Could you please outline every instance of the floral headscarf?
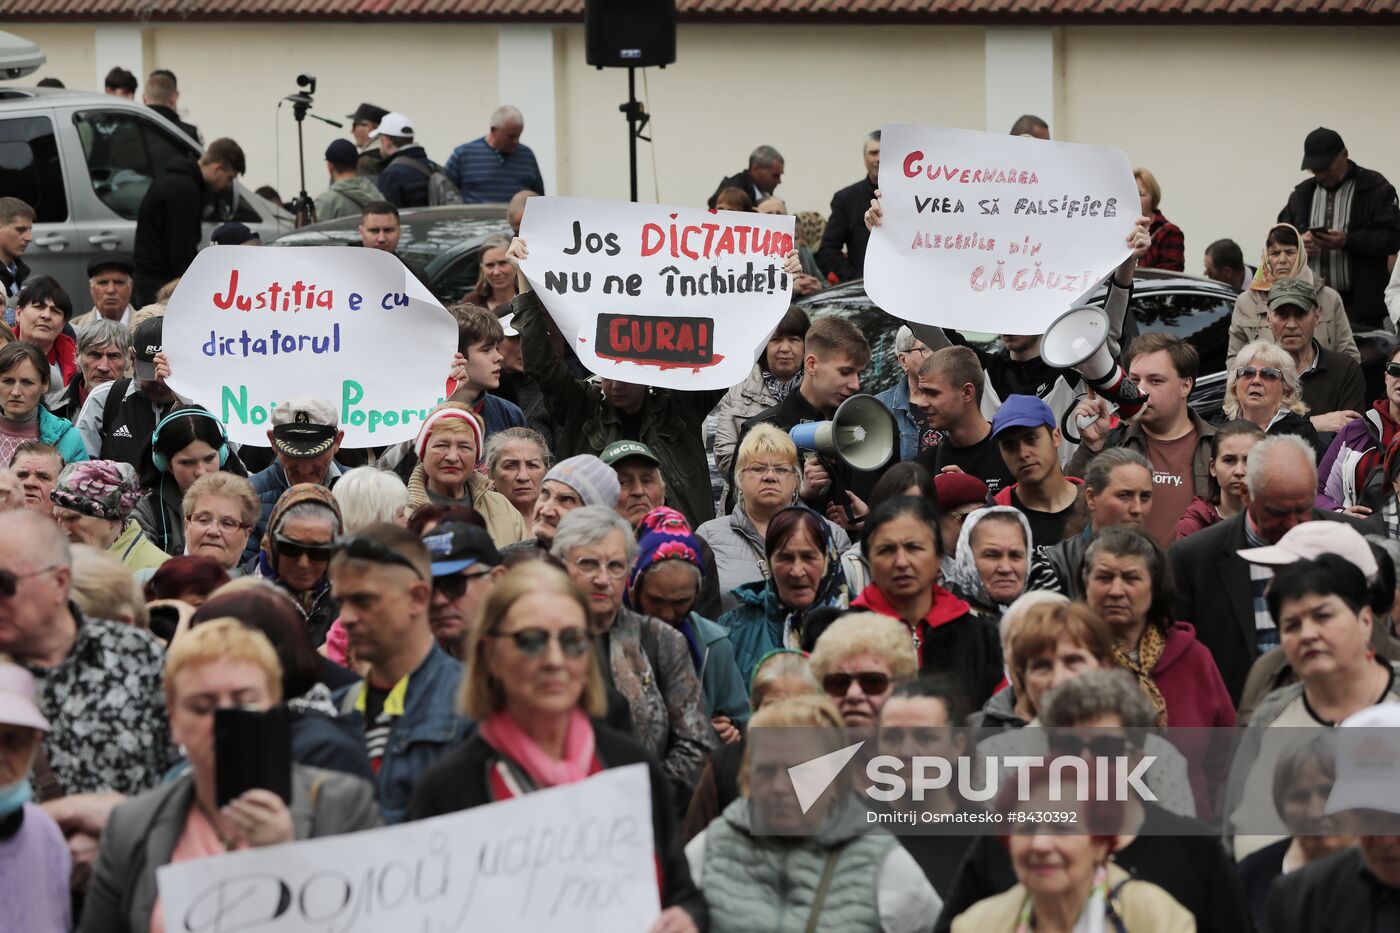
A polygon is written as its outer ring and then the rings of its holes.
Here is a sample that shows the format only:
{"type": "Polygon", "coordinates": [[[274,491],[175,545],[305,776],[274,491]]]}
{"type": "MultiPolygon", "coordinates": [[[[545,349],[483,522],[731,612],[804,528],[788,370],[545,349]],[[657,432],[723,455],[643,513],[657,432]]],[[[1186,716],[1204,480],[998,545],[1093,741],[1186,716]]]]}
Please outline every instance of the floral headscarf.
{"type": "Polygon", "coordinates": [[[53,504],[90,516],[124,523],[142,497],[142,491],[134,468],[127,463],[108,460],[89,460],[71,464],[62,471],[51,494],[53,504]]]}
{"type": "Polygon", "coordinates": [[[672,508],[661,506],[651,511],[642,519],[639,528],[642,532],[639,544],[639,551],[629,578],[624,600],[628,608],[636,609],[639,604],[638,587],[645,573],[658,563],[668,560],[682,560],[697,567],[703,576],[705,567],[699,544],[683,514],[672,508]]]}
{"type": "MultiPolygon", "coordinates": [[[[1300,278],[1312,285],[1317,285],[1308,263],[1308,258],[1303,246],[1302,236],[1295,226],[1285,223],[1279,223],[1272,226],[1269,231],[1270,236],[1275,230],[1286,229],[1293,232],[1298,246],[1298,255],[1293,269],[1289,271],[1285,278],[1300,278]]],[[[1267,240],[1269,235],[1266,236],[1265,246],[1261,254],[1261,260],[1248,290],[1263,292],[1265,297],[1276,281],[1269,268],[1267,240]]]]}
{"type": "Polygon", "coordinates": [[[1019,510],[1009,506],[994,506],[975,511],[969,514],[962,524],[954,553],[954,560],[948,581],[954,591],[976,605],[987,608],[1005,609],[1005,605],[995,603],[987,592],[976,563],[971,543],[971,537],[977,525],[990,516],[1000,514],[1015,515],[1025,535],[1028,563],[1034,552],[1034,548],[1031,529],[1025,515],[1019,510]]]}

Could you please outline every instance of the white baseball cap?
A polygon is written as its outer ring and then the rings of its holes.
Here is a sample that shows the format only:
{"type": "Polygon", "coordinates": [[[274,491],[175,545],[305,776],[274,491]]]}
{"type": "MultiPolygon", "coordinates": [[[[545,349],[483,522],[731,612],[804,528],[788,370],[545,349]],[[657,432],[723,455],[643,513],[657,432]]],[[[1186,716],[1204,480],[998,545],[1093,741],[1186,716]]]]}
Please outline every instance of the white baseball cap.
{"type": "Polygon", "coordinates": [[[1358,567],[1368,580],[1377,575],[1379,568],[1370,545],[1356,529],[1341,522],[1318,520],[1296,525],[1281,537],[1276,544],[1264,547],[1241,549],[1238,555],[1250,563],[1278,566],[1285,566],[1300,560],[1314,560],[1323,554],[1334,554],[1358,567]]]}
{"type": "Polygon", "coordinates": [[[1336,778],[1324,810],[1326,816],[1358,809],[1400,814],[1400,795],[1395,791],[1400,784],[1400,703],[1390,702],[1368,707],[1345,719],[1335,734],[1336,750],[1336,778]]]}
{"type": "Polygon", "coordinates": [[[384,135],[399,137],[414,137],[415,133],[412,122],[405,114],[398,112],[390,112],[382,118],[378,127],[368,135],[372,139],[384,135]]]}

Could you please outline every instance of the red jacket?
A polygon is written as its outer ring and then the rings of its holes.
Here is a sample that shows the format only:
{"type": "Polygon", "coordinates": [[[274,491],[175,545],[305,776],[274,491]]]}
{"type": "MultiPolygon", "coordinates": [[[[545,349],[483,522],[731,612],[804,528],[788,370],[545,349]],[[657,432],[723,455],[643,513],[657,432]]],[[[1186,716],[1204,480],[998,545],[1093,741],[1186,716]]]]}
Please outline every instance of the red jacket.
{"type": "Polygon", "coordinates": [[[1207,648],[1196,640],[1194,626],[1184,622],[1175,622],[1168,630],[1163,653],[1151,674],[1166,703],[1168,728],[1191,730],[1171,733],[1170,739],[1188,760],[1188,773],[1199,818],[1208,819],[1214,811],[1210,774],[1224,775],[1230,752],[1229,732],[1220,731],[1235,726],[1236,712],[1217,666],[1207,648]]]}
{"type": "MultiPolygon", "coordinates": [[[[1003,506],[1014,507],[1011,492],[1019,486],[1019,483],[1014,483],[1001,489],[996,495],[993,500],[994,504],[1003,506]]],[[[1081,478],[1067,475],[1064,478],[1071,483],[1081,487],[1085,484],[1081,478]]]]}
{"type": "Polygon", "coordinates": [[[1181,539],[1220,522],[1222,518],[1217,507],[1201,496],[1196,496],[1192,500],[1177,523],[1175,531],[1175,539],[1181,539]]]}

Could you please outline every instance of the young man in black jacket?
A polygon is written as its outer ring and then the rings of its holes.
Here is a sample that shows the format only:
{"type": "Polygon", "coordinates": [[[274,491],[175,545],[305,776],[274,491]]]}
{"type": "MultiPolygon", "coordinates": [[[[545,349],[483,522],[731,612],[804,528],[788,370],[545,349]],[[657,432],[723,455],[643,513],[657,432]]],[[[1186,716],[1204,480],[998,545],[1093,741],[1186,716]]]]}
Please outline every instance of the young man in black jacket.
{"type": "Polygon", "coordinates": [[[20,258],[32,241],[36,213],[30,205],[18,198],[10,197],[0,197],[0,286],[3,286],[4,298],[17,297],[29,272],[29,268],[20,258]]]}
{"type": "Polygon", "coordinates": [[[153,302],[157,291],[167,283],[183,275],[198,251],[202,236],[201,224],[207,200],[228,188],[247,168],[242,148],[233,139],[221,138],[212,142],[198,161],[184,157],[171,161],[165,173],[154,179],[140,205],[134,244],[134,305],[139,308],[153,302]]]}

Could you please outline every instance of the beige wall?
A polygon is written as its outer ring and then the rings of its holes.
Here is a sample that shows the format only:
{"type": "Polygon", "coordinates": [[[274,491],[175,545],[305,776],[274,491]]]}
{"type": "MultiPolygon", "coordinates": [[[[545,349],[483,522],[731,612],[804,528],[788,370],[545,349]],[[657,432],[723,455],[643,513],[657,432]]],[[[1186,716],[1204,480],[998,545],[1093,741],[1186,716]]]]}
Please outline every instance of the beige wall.
{"type": "Polygon", "coordinates": [[[24,24],[20,26],[9,25],[3,28],[37,44],[47,57],[47,62],[33,77],[21,80],[20,84],[31,84],[42,78],[53,77],[62,80],[67,88],[90,90],[93,86],[93,61],[95,54],[95,27],[90,24],[60,25],[41,24],[37,25],[24,24]]]}
{"type": "Polygon", "coordinates": [[[1114,28],[1065,28],[1063,62],[1064,104],[1055,137],[1122,148],[1133,163],[1153,170],[1163,189],[1162,211],[1185,232],[1188,271],[1201,271],[1203,249],[1216,238],[1230,237],[1241,245],[1248,263],[1256,263],[1267,231],[1293,187],[1307,176],[1299,170],[1304,136],[1320,124],[1340,132],[1354,160],[1400,183],[1400,148],[1397,144],[1394,94],[1400,83],[1400,28],[1114,28]]]}

